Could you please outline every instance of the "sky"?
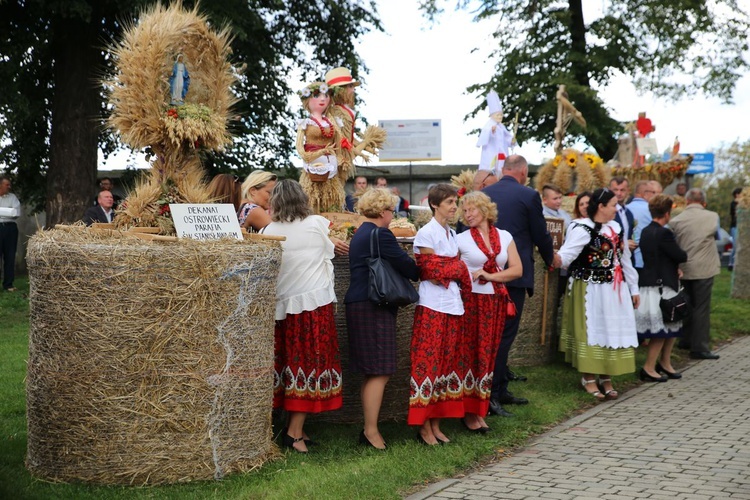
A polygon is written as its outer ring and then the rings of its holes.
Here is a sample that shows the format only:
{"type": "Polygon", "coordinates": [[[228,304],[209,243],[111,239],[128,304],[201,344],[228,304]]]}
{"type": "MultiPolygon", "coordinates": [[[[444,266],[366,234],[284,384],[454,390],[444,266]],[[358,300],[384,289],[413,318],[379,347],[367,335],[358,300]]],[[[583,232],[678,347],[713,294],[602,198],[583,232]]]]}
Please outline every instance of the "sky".
{"type": "MultiPolygon", "coordinates": [[[[477,164],[481,150],[476,147],[477,135],[470,131],[480,128],[489,119],[485,112],[465,121],[465,116],[478,105],[485,106],[484,95],[467,95],[466,87],[487,81],[494,72],[495,61],[487,58],[493,43],[491,35],[494,28],[491,19],[476,23],[469,12],[451,10],[456,1],[447,0],[445,12],[432,24],[419,12],[417,0],[377,0],[378,10],[385,32],[371,32],[357,42],[356,47],[368,70],[357,92],[361,102],[356,110],[372,125],[381,120],[423,119],[440,119],[442,130],[442,160],[437,164],[477,164]]],[[[726,105],[714,98],[697,97],[673,103],[647,95],[638,95],[633,85],[624,77],[616,77],[600,94],[616,120],[635,121],[640,111],[645,111],[657,129],[652,135],[661,151],[671,147],[675,137],[679,137],[682,153],[704,153],[737,140],[747,140],[750,134],[742,124],[750,114],[750,75],[741,78],[736,88],[733,105],[726,105]]],[[[523,155],[532,163],[540,163],[553,156],[552,148],[528,141],[516,148],[515,152],[523,155]]],[[[101,165],[100,169],[124,168],[126,154],[116,156],[101,165]]],[[[293,89],[301,88],[305,82],[289,81],[293,89]]],[[[290,96],[290,106],[300,106],[296,96],[290,96]]],[[[382,167],[395,167],[399,163],[381,162],[382,167]]],[[[586,2],[588,8],[596,8],[601,2],[586,2]]],[[[504,120],[509,129],[512,116],[506,116],[504,120]]],[[[502,97],[504,89],[495,89],[502,97]]]]}

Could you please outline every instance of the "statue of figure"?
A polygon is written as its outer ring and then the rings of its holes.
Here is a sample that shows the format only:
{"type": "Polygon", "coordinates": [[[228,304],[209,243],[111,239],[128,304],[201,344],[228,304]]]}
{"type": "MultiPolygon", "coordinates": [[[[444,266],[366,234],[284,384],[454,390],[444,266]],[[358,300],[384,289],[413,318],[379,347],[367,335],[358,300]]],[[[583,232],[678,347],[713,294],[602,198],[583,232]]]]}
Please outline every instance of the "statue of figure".
{"type": "Polygon", "coordinates": [[[355,89],[360,83],[353,78],[349,69],[342,67],[337,67],[327,72],[325,76],[326,84],[335,91],[333,95],[334,106],[329,109],[329,114],[342,122],[341,131],[342,137],[337,145],[338,167],[338,176],[342,183],[355,174],[354,159],[358,156],[366,162],[370,159],[364,152],[375,155],[385,142],[386,134],[382,128],[372,125],[367,127],[360,137],[356,135],[355,89]]]}
{"type": "Polygon", "coordinates": [[[491,170],[498,179],[502,176],[501,170],[508,155],[513,139],[512,133],[502,124],[503,114],[502,106],[498,95],[495,91],[491,91],[487,96],[488,111],[490,118],[483,127],[476,146],[482,148],[478,170],[491,170]]]}
{"type": "Polygon", "coordinates": [[[331,102],[333,91],[325,82],[314,82],[307,85],[298,93],[302,101],[303,106],[309,114],[305,119],[301,120],[297,128],[296,149],[303,161],[303,170],[299,182],[310,198],[310,204],[317,213],[334,210],[343,210],[345,193],[343,184],[338,175],[339,170],[337,156],[338,150],[337,146],[341,139],[341,128],[343,124],[341,119],[327,115],[331,102]]]}
{"type": "Polygon", "coordinates": [[[187,68],[183,61],[183,54],[178,54],[175,60],[170,78],[170,91],[171,97],[170,104],[176,105],[179,104],[183,104],[187,92],[189,88],[190,78],[187,68]]]}

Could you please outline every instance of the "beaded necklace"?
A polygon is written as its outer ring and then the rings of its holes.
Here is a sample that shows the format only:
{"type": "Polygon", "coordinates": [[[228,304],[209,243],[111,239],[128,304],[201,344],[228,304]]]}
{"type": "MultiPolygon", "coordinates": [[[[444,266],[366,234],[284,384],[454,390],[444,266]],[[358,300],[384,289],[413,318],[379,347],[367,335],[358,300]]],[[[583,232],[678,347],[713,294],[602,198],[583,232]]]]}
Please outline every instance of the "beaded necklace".
{"type": "Polygon", "coordinates": [[[332,138],[334,134],[334,130],[333,125],[325,116],[321,117],[326,124],[325,128],[314,116],[310,116],[310,118],[319,128],[323,137],[326,138],[332,138]]]}

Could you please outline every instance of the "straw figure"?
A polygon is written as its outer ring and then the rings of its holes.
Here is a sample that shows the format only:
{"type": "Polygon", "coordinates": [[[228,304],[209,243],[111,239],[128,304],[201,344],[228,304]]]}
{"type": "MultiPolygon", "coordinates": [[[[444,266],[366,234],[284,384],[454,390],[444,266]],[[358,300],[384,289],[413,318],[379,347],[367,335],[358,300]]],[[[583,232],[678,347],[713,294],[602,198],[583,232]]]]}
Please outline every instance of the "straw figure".
{"type": "Polygon", "coordinates": [[[342,181],[338,175],[338,151],[342,137],[341,133],[342,119],[327,115],[334,90],[322,82],[312,82],[298,92],[308,116],[301,120],[297,128],[296,149],[303,161],[303,168],[300,178],[300,183],[310,200],[310,204],[317,213],[335,211],[341,211],[345,201],[345,193],[342,181]]]}
{"type": "Polygon", "coordinates": [[[342,67],[337,67],[327,72],[325,76],[326,84],[334,90],[333,99],[334,105],[330,107],[329,112],[331,116],[340,120],[342,137],[340,143],[341,148],[337,148],[338,162],[338,176],[343,186],[348,178],[355,175],[354,159],[359,156],[366,162],[370,161],[370,155],[377,155],[377,150],[381,149],[386,139],[386,131],[378,126],[368,126],[358,139],[357,134],[355,105],[355,90],[361,83],[354,80],[349,69],[342,67]]]}
{"type": "Polygon", "coordinates": [[[211,201],[211,196],[203,180],[203,172],[198,154],[201,149],[221,150],[231,142],[225,126],[230,117],[230,108],[236,100],[229,90],[236,78],[236,72],[227,60],[230,50],[230,31],[225,27],[218,31],[209,29],[206,16],[199,15],[196,8],[186,11],[178,1],[168,6],[158,4],[145,11],[138,22],[125,28],[122,39],[111,51],[118,70],[113,79],[104,82],[110,91],[109,102],[113,109],[108,125],[119,134],[122,141],[134,149],[146,149],[153,161],[146,179],[136,186],[122,205],[115,220],[118,227],[143,226],[160,227],[163,234],[175,234],[168,207],[168,203],[206,203],[211,201]]]}

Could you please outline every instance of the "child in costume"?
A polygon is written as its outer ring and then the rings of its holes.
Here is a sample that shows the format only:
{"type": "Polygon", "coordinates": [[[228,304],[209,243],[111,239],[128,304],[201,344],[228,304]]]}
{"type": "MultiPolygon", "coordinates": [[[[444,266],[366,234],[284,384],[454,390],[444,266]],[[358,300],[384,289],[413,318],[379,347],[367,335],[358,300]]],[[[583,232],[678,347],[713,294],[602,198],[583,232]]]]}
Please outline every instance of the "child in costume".
{"type": "Polygon", "coordinates": [[[477,144],[477,146],[482,148],[480,162],[477,170],[485,170],[492,171],[498,179],[502,177],[501,171],[505,160],[508,157],[510,148],[513,144],[513,134],[502,124],[503,114],[502,106],[498,95],[495,91],[491,91],[487,96],[487,101],[490,118],[482,129],[477,144]]]}

